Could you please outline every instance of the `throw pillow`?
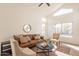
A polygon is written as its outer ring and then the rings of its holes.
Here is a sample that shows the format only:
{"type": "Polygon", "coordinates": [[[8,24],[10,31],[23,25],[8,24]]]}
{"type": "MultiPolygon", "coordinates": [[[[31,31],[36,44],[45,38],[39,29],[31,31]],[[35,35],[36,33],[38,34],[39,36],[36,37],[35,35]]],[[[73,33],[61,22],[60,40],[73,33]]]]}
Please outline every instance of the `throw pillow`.
{"type": "Polygon", "coordinates": [[[40,40],[40,36],[38,35],[34,36],[34,38],[38,40],[39,38],[40,40]]]}
{"type": "Polygon", "coordinates": [[[30,41],[30,39],[27,35],[27,37],[21,37],[20,40],[21,44],[26,43],[30,41]]]}
{"type": "Polygon", "coordinates": [[[31,41],[31,38],[28,36],[26,36],[26,39],[29,41],[31,41]]]}
{"type": "Polygon", "coordinates": [[[21,33],[20,35],[14,35],[14,39],[18,41],[19,45],[21,42],[20,41],[20,37],[22,37],[21,33]]]}

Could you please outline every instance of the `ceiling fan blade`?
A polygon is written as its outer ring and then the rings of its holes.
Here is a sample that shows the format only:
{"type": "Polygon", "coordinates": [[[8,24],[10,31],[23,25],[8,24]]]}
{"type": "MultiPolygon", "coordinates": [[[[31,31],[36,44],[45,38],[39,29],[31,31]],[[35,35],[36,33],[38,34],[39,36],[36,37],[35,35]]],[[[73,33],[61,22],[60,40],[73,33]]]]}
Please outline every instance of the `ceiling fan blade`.
{"type": "Polygon", "coordinates": [[[38,6],[40,7],[43,3],[40,3],[38,6]]]}
{"type": "Polygon", "coordinates": [[[49,3],[45,3],[49,6],[51,5],[49,3]]]}

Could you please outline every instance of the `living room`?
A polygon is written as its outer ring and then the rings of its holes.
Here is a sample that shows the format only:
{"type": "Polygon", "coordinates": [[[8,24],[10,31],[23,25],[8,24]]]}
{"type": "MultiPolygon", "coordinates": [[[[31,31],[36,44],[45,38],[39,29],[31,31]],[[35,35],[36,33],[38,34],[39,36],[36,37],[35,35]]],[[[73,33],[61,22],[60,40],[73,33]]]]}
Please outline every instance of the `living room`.
{"type": "MultiPolygon", "coordinates": [[[[79,40],[78,37],[79,33],[79,29],[78,26],[79,22],[78,20],[79,10],[79,6],[78,8],[79,3],[65,3],[67,4],[63,3],[49,3],[49,5],[47,5],[47,3],[42,4],[39,8],[40,3],[1,3],[0,6],[0,28],[1,26],[0,33],[0,40],[1,44],[3,42],[9,41],[14,35],[18,35],[23,34],[23,35],[32,34],[40,34],[40,35],[45,37],[43,38],[49,39],[49,38],[51,39],[53,35],[54,32],[61,32],[60,34],[59,40],[60,38],[60,44],[63,44],[68,47],[66,48],[68,49],[64,48],[65,49],[63,53],[61,50],[64,50],[62,49],[58,51],[56,51],[57,55],[63,56],[63,55],[67,56],[68,55],[76,55],[74,56],[78,55],[79,57],[79,42],[78,44],[79,40]],[[63,33],[61,29],[63,28],[64,26],[62,28],[60,27],[64,24],[71,24],[69,25],[70,29],[66,34],[69,34],[67,35],[61,35],[63,33]],[[26,25],[30,25],[30,31],[28,32],[24,32],[28,30],[25,30],[24,27],[26,25]],[[60,13],[64,13],[60,15],[61,14],[57,15],[56,13],[58,13],[60,11],[63,10],[65,11],[60,13]],[[65,54],[68,53],[70,50],[71,48],[71,50],[70,54],[65,54]],[[58,25],[58,27],[57,28],[54,26],[58,25]],[[68,52],[64,53],[66,51],[68,52]]],[[[35,53],[34,56],[36,55],[36,52],[33,53],[35,53]]],[[[53,53],[52,56],[55,56],[53,53]]],[[[24,54],[27,56],[29,55],[24,54]]],[[[67,27],[66,30],[68,30],[67,27]]],[[[41,56],[43,54],[42,52],[41,56]]],[[[27,51],[26,53],[28,54],[27,51]]],[[[64,29],[63,31],[65,31],[64,29]]],[[[33,52],[32,50],[31,52],[33,52]]],[[[13,51],[12,53],[14,53],[13,51]]],[[[44,56],[46,56],[45,54],[44,56]]],[[[58,49],[58,46],[57,47],[58,49]]],[[[40,57],[40,54],[39,55],[40,57]]]]}

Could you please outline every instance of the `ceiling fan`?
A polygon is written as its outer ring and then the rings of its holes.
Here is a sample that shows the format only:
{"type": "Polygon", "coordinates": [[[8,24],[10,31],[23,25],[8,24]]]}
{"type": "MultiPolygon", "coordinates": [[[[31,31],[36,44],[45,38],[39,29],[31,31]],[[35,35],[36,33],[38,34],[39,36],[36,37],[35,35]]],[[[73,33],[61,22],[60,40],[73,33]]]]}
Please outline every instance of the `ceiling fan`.
{"type": "MultiPolygon", "coordinates": [[[[37,6],[39,7],[43,5],[44,3],[41,3],[37,6]]],[[[49,8],[50,4],[51,3],[45,3],[49,8]]]]}

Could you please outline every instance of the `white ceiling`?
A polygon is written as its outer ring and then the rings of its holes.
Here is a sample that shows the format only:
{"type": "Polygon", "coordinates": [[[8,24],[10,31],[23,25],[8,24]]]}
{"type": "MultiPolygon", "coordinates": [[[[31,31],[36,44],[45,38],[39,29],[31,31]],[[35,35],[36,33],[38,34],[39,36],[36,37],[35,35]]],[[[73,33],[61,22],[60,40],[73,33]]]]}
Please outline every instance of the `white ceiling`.
{"type": "Polygon", "coordinates": [[[1,3],[0,6],[0,10],[3,9],[1,10],[5,9],[6,10],[10,8],[11,9],[17,10],[16,9],[19,11],[20,10],[21,11],[26,10],[26,14],[27,12],[31,14],[31,13],[35,13],[34,14],[46,17],[46,16],[50,16],[54,13],[61,8],[69,8],[78,9],[79,7],[79,3],[63,3],[65,4],[59,3],[50,3],[50,4],[49,8],[45,3],[40,7],[37,6],[41,3],[1,3]]]}
{"type": "Polygon", "coordinates": [[[61,8],[55,10],[55,12],[51,12],[48,16],[48,17],[52,17],[54,13],[55,13],[60,9],[73,9],[74,11],[74,12],[79,10],[79,3],[63,3],[65,4],[61,4],[63,5],[59,7],[61,8]]]}
{"type": "Polygon", "coordinates": [[[60,3],[50,3],[50,4],[49,8],[45,3],[40,7],[37,6],[41,3],[6,3],[4,4],[0,4],[0,8],[7,8],[5,9],[10,8],[14,9],[14,8],[19,10],[24,9],[27,11],[29,11],[29,13],[40,14],[38,15],[45,16],[50,15],[52,13],[61,6],[63,5],[60,3]]]}
{"type": "Polygon", "coordinates": [[[79,3],[66,3],[60,8],[79,8],[79,3]]]}

